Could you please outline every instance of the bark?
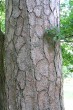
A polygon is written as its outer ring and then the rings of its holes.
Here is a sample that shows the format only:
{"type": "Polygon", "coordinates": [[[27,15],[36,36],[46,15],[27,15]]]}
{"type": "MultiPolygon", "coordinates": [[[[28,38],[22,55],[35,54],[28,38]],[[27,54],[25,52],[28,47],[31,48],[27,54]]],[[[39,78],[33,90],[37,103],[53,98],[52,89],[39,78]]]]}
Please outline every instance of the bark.
{"type": "Polygon", "coordinates": [[[4,66],[4,35],[0,29],[0,110],[5,110],[5,105],[4,107],[5,103],[5,79],[4,66]]]}
{"type": "Polygon", "coordinates": [[[58,42],[53,42],[53,40],[46,41],[44,34],[46,29],[48,29],[53,26],[58,26],[59,28],[59,0],[10,0],[6,0],[6,29],[5,48],[5,66],[6,80],[6,84],[7,104],[7,110],[64,110],[63,106],[62,95],[62,81],[61,62],[61,58],[60,43],[58,42]]]}

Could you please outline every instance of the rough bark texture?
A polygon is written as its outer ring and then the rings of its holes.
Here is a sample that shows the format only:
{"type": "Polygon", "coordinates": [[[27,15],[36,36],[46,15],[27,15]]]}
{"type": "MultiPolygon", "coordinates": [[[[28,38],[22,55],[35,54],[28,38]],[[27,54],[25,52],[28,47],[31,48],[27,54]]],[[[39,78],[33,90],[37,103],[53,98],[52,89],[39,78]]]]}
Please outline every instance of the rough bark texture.
{"type": "Polygon", "coordinates": [[[6,80],[6,84],[7,104],[7,110],[65,110],[63,109],[62,98],[62,83],[61,64],[60,42],[57,42],[53,43],[52,39],[47,42],[47,41],[44,36],[45,30],[51,27],[52,26],[59,26],[59,0],[6,0],[6,29],[5,48],[5,64],[6,80]]]}
{"type": "Polygon", "coordinates": [[[0,29],[0,110],[5,110],[5,105],[4,107],[5,103],[5,80],[4,67],[4,35],[0,29]]]}

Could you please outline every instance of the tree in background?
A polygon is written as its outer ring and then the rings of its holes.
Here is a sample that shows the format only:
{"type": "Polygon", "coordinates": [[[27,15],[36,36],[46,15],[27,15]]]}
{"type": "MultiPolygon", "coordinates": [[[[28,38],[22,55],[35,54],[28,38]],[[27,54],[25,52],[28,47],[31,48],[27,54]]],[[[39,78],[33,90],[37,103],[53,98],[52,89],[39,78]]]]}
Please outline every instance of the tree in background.
{"type": "Polygon", "coordinates": [[[5,64],[6,84],[7,106],[7,110],[64,110],[63,106],[62,95],[62,86],[61,57],[60,45],[60,41],[54,41],[51,35],[48,39],[49,40],[46,39],[47,35],[45,31],[45,30],[55,26],[59,27],[59,0],[10,0],[6,0],[6,28],[5,47],[5,64]]]}

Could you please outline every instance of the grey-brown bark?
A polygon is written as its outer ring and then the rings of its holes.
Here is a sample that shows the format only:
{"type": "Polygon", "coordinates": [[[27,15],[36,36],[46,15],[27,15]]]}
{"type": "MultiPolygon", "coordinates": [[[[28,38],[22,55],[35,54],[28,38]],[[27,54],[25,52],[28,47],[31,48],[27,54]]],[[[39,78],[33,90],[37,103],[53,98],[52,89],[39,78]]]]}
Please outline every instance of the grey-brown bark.
{"type": "Polygon", "coordinates": [[[59,0],[10,0],[6,0],[6,29],[5,48],[5,64],[6,70],[5,68],[6,76],[6,84],[7,104],[7,110],[65,110],[63,109],[62,98],[62,83],[61,64],[61,60],[60,43],[58,42],[54,42],[51,40],[47,42],[44,36],[45,30],[51,27],[52,26],[59,26],[59,0]]]}
{"type": "Polygon", "coordinates": [[[4,35],[0,29],[0,110],[5,110],[5,105],[4,107],[5,103],[5,80],[4,67],[4,35]]]}

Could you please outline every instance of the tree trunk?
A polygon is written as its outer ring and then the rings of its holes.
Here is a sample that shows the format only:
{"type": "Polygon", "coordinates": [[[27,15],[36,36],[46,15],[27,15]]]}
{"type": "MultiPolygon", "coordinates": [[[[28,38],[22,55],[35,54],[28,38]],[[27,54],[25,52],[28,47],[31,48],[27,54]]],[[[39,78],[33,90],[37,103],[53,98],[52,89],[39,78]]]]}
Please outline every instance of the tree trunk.
{"type": "Polygon", "coordinates": [[[0,29],[0,110],[5,110],[5,105],[4,107],[5,103],[5,80],[4,67],[4,35],[0,29]]]}
{"type": "Polygon", "coordinates": [[[63,106],[62,95],[62,80],[61,63],[61,59],[60,42],[53,42],[53,40],[51,40],[47,41],[44,34],[46,30],[53,26],[58,26],[59,28],[59,0],[6,0],[6,29],[5,48],[5,66],[6,80],[6,84],[7,104],[7,110],[64,110],[63,106]]]}

